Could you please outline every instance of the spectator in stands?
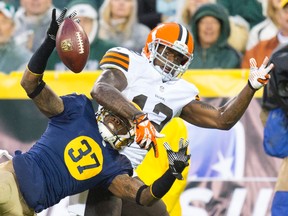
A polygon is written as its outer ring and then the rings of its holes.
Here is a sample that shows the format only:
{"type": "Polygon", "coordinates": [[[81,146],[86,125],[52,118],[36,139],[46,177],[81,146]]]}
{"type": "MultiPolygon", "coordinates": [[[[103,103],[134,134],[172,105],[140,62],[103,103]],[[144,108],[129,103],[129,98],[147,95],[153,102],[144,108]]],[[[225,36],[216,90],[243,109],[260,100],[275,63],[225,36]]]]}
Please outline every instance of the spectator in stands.
{"type": "Polygon", "coordinates": [[[160,23],[169,20],[169,17],[177,15],[176,14],[176,10],[180,7],[178,6],[183,5],[183,0],[172,0],[168,1],[162,0],[138,0],[138,14],[139,22],[144,24],[150,28],[151,30],[155,27],[160,23]]]}
{"type": "Polygon", "coordinates": [[[279,12],[279,22],[278,20],[279,26],[277,35],[268,40],[261,41],[255,46],[249,50],[246,51],[242,61],[242,68],[249,68],[249,58],[254,57],[257,61],[265,56],[269,56],[272,54],[273,50],[277,48],[280,44],[281,45],[288,43],[288,0],[281,0],[279,12]]]}
{"type": "Polygon", "coordinates": [[[218,4],[204,4],[196,10],[194,15],[191,20],[191,24],[192,30],[194,37],[195,46],[194,51],[194,59],[191,64],[189,68],[193,69],[218,68],[240,68],[241,58],[239,52],[230,46],[227,41],[230,34],[230,28],[228,14],[225,8],[218,4]]]}
{"type": "Polygon", "coordinates": [[[265,17],[262,12],[263,11],[262,7],[262,3],[258,0],[236,0],[238,1],[232,0],[217,0],[217,4],[218,3],[222,5],[228,10],[229,14],[229,15],[233,16],[238,15],[242,17],[249,23],[250,29],[257,24],[265,19],[265,17]]]}
{"type": "Polygon", "coordinates": [[[96,7],[98,11],[99,9],[103,3],[105,1],[103,0],[96,0],[96,7]]]}
{"type": "Polygon", "coordinates": [[[46,30],[48,29],[51,18],[51,12],[53,8],[52,0],[37,0],[39,1],[31,0],[20,0],[20,8],[16,11],[15,18],[16,27],[14,35],[16,40],[16,43],[24,45],[30,50],[34,53],[40,45],[44,39],[46,35],[46,30]]]}
{"type": "Polygon", "coordinates": [[[17,10],[20,5],[20,1],[19,3],[20,0],[3,0],[3,2],[8,4],[14,6],[15,10],[17,10]]]}
{"type": "Polygon", "coordinates": [[[228,44],[238,51],[242,54],[245,52],[250,29],[249,24],[244,18],[238,15],[231,16],[230,14],[229,19],[231,32],[229,37],[228,40],[228,44]]]}
{"type": "MultiPolygon", "coordinates": [[[[71,0],[53,0],[53,5],[58,8],[61,9],[65,8],[63,7],[68,7],[69,3],[70,5],[71,0]]],[[[104,0],[94,0],[93,2],[95,5],[97,10],[98,12],[98,10],[102,4],[104,0]]]]}
{"type": "Polygon", "coordinates": [[[65,7],[67,7],[67,5],[72,1],[70,0],[60,0],[62,1],[58,0],[52,0],[53,5],[57,8],[62,9],[65,7]]]}
{"type": "Polygon", "coordinates": [[[188,28],[190,28],[189,25],[192,17],[197,9],[202,5],[208,3],[215,3],[215,0],[183,0],[183,2],[182,7],[178,7],[178,9],[174,17],[170,17],[169,20],[178,22],[182,24],[188,28]]]}
{"type": "MultiPolygon", "coordinates": [[[[245,51],[247,41],[249,32],[249,24],[245,19],[238,15],[234,15],[236,16],[229,16],[230,29],[231,29],[229,38],[228,39],[228,43],[234,48],[238,51],[242,53],[245,51]]],[[[180,23],[186,26],[189,26],[189,23],[197,8],[206,3],[214,3],[217,1],[215,0],[182,0],[184,1],[181,7],[178,9],[175,17],[169,18],[169,21],[175,21],[180,23]]]]}
{"type": "MultiPolygon", "coordinates": [[[[99,69],[99,62],[102,58],[106,51],[111,48],[117,45],[107,40],[102,39],[98,38],[98,15],[95,2],[91,0],[72,0],[68,6],[68,14],[72,14],[72,11],[77,11],[77,15],[78,16],[74,17],[80,19],[80,24],[88,36],[90,44],[90,54],[88,60],[84,69],[85,70],[93,71],[99,69]]],[[[48,61],[46,69],[49,70],[60,70],[62,71],[69,70],[63,63],[60,59],[58,55],[56,50],[54,50],[48,61]]]]}
{"type": "Polygon", "coordinates": [[[278,26],[279,26],[278,22],[279,18],[279,6],[280,0],[268,0],[267,3],[267,8],[265,13],[266,15],[266,19],[254,26],[250,31],[249,36],[246,47],[246,50],[250,50],[252,48],[260,41],[266,40],[270,39],[276,35],[278,31],[278,26]]]}
{"type": "Polygon", "coordinates": [[[216,0],[216,2],[222,5],[227,9],[230,16],[230,21],[231,35],[228,40],[228,43],[234,48],[243,54],[246,50],[246,45],[248,40],[249,34],[250,29],[265,19],[265,17],[262,12],[263,8],[262,4],[260,0],[240,0],[236,1],[230,0],[216,0]]]}
{"type": "Polygon", "coordinates": [[[25,49],[25,47],[18,47],[15,43],[13,36],[15,25],[13,18],[14,16],[15,10],[13,6],[0,1],[0,54],[1,58],[0,59],[0,72],[5,72],[3,73],[9,74],[11,71],[22,70],[24,69],[32,54],[29,50],[25,49]]]}
{"type": "Polygon", "coordinates": [[[119,46],[127,48],[137,52],[141,52],[145,44],[148,35],[150,31],[148,27],[143,24],[139,23],[137,19],[137,0],[105,0],[100,8],[100,20],[99,37],[102,39],[106,39],[114,42],[118,44],[119,46]]]}

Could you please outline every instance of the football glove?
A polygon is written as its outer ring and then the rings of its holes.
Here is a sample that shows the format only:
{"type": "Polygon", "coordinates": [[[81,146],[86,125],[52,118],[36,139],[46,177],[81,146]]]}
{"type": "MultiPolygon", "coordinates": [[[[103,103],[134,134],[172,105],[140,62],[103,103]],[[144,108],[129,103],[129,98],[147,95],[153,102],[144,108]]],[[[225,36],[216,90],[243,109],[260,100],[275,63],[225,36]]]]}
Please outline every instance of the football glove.
{"type": "Polygon", "coordinates": [[[267,66],[269,60],[266,56],[260,68],[257,67],[257,63],[255,59],[253,58],[250,59],[250,72],[249,76],[248,81],[251,87],[256,90],[260,89],[263,86],[267,84],[270,78],[270,74],[269,73],[271,69],[272,69],[274,65],[272,63],[267,66]]]}
{"type": "MultiPolygon", "coordinates": [[[[56,11],[55,7],[52,11],[52,18],[49,29],[48,28],[47,34],[49,38],[55,41],[56,39],[56,35],[59,28],[59,27],[64,20],[67,12],[67,8],[64,8],[61,12],[58,18],[56,20],[56,11]]],[[[67,17],[72,19],[78,14],[76,13],[78,12],[74,11],[67,17]]]]}
{"type": "Polygon", "coordinates": [[[154,156],[158,159],[159,153],[156,138],[160,138],[165,136],[159,133],[158,133],[153,125],[149,120],[147,116],[147,114],[138,114],[133,117],[133,122],[135,125],[135,139],[136,143],[141,147],[139,148],[149,149],[152,145],[152,147],[154,151],[154,156]]]}
{"type": "Polygon", "coordinates": [[[171,148],[169,144],[166,142],[165,141],[164,146],[167,152],[169,162],[169,166],[170,170],[175,177],[179,180],[183,180],[182,172],[189,164],[189,162],[188,162],[191,156],[189,153],[187,156],[187,148],[189,144],[189,141],[186,140],[184,144],[184,138],[181,138],[179,142],[179,148],[178,152],[174,152],[171,148]]]}

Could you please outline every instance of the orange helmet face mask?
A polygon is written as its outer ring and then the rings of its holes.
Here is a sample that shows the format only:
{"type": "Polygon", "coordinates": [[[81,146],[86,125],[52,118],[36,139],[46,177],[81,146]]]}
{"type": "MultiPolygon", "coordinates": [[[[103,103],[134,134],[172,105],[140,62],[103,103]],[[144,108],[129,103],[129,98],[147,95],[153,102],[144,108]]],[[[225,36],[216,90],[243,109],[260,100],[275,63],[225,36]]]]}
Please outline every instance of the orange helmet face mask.
{"type": "Polygon", "coordinates": [[[149,61],[152,65],[162,76],[162,80],[164,81],[176,80],[182,76],[185,72],[190,64],[193,58],[194,41],[191,33],[184,26],[177,23],[172,22],[170,23],[165,23],[161,24],[153,29],[149,34],[147,38],[145,47],[143,49],[142,53],[147,57],[149,61]],[[176,64],[165,57],[164,52],[169,49],[177,52],[183,56],[183,60],[180,64],[176,64]],[[163,66],[161,67],[155,64],[155,59],[159,61],[163,66]],[[159,52],[159,47],[163,48],[161,52],[159,52]]]}

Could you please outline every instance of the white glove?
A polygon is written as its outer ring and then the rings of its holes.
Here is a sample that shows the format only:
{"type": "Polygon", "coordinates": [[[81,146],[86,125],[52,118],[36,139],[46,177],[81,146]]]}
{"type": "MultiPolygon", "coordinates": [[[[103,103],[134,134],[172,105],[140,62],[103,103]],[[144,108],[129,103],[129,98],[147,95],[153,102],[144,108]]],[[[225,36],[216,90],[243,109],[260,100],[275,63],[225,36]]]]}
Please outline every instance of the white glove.
{"type": "Polygon", "coordinates": [[[266,56],[260,68],[257,67],[257,63],[255,59],[253,58],[250,59],[250,72],[248,80],[251,87],[256,90],[260,89],[262,86],[266,85],[270,78],[270,74],[269,73],[274,66],[272,63],[268,66],[267,65],[269,60],[266,56]]]}

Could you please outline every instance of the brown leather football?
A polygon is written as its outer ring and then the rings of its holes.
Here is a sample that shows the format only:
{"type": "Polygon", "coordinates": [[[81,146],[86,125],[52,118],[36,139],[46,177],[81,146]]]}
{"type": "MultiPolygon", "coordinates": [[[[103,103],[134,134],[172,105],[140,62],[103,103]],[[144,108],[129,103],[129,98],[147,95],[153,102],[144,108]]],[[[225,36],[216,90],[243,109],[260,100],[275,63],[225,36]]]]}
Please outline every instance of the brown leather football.
{"type": "Polygon", "coordinates": [[[59,27],[56,37],[56,49],[60,58],[65,65],[72,71],[76,73],[81,72],[84,68],[88,59],[90,51],[90,46],[88,38],[82,27],[75,21],[67,17],[59,27]]]}

